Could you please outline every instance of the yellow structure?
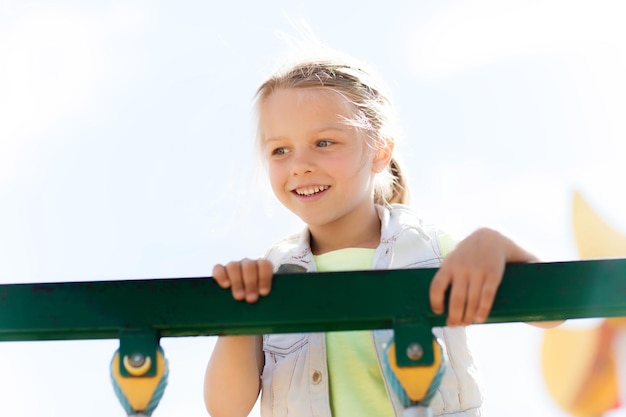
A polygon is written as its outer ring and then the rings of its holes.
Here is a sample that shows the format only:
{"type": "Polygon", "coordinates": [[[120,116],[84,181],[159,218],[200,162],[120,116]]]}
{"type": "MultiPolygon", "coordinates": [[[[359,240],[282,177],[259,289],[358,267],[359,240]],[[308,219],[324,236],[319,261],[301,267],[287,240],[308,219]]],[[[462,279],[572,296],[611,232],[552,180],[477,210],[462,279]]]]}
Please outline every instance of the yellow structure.
{"type": "MultiPolygon", "coordinates": [[[[568,413],[576,417],[600,417],[606,412],[619,406],[619,392],[614,343],[616,333],[625,327],[626,318],[611,318],[600,321],[597,326],[583,329],[557,328],[547,330],[544,334],[542,350],[542,369],[548,391],[557,404],[568,413]]],[[[626,257],[626,236],[614,228],[598,215],[579,193],[575,192],[572,205],[573,228],[580,259],[589,259],[626,257]]],[[[626,375],[622,375],[622,381],[626,380],[626,375]]]]}
{"type": "MultiPolygon", "coordinates": [[[[111,362],[111,376],[115,392],[122,406],[125,410],[128,416],[150,416],[159,403],[165,389],[169,372],[167,360],[164,356],[162,349],[160,347],[156,352],[156,360],[157,368],[156,375],[151,377],[143,376],[137,371],[131,371],[132,366],[128,366],[125,358],[124,365],[126,369],[132,375],[127,377],[122,375],[120,371],[120,365],[119,351],[116,351],[111,362]]],[[[149,365],[145,370],[149,369],[149,365]]]]}

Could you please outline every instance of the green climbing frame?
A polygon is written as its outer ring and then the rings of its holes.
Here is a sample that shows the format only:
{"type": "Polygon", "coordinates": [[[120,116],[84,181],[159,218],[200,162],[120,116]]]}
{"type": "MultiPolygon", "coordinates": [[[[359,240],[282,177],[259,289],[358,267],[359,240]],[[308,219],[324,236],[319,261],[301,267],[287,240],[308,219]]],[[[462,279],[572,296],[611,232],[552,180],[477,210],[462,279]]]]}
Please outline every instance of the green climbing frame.
{"type": "MultiPolygon", "coordinates": [[[[121,354],[153,354],[161,337],[327,331],[390,328],[395,329],[398,364],[402,366],[432,363],[432,351],[430,347],[431,327],[445,324],[445,316],[435,315],[428,305],[428,288],[435,269],[322,273],[312,274],[284,274],[275,278],[271,295],[254,304],[234,301],[229,292],[218,287],[211,278],[192,278],[0,285],[0,341],[95,339],[120,339],[121,354]],[[403,353],[417,343],[424,348],[424,354],[415,360],[403,353]]],[[[556,320],[572,318],[626,316],[626,259],[508,265],[488,323],[556,320]]]]}

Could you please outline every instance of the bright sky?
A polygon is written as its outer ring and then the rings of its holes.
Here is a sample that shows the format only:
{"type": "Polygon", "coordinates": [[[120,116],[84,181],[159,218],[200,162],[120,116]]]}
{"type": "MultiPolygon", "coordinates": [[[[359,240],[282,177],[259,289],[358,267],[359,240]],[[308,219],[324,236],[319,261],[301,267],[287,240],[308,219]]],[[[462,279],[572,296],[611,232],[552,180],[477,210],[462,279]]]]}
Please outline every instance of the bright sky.
{"type": "MultiPolygon", "coordinates": [[[[626,146],[626,7],[621,1],[488,1],[360,2],[358,9],[337,1],[265,2],[184,2],[114,1],[98,4],[61,0],[53,3],[0,1],[0,283],[170,277],[208,276],[214,263],[261,255],[274,240],[301,227],[297,220],[280,208],[257,175],[252,150],[253,119],[251,100],[257,86],[287,52],[281,33],[297,35],[289,20],[306,21],[321,41],[372,64],[391,87],[405,135],[397,149],[412,182],[413,205],[425,218],[461,237],[482,224],[501,228],[547,261],[577,259],[570,220],[572,190],[580,190],[613,225],[626,231],[623,154],[626,146]]],[[[123,415],[108,379],[108,365],[117,341],[0,343],[0,415],[104,416],[123,415]]],[[[540,331],[521,324],[474,326],[475,353],[483,371],[488,415],[561,415],[546,394],[540,374],[540,331]]],[[[213,344],[213,338],[163,339],[172,369],[169,386],[155,416],[205,416],[201,395],[203,371],[213,344]]]]}

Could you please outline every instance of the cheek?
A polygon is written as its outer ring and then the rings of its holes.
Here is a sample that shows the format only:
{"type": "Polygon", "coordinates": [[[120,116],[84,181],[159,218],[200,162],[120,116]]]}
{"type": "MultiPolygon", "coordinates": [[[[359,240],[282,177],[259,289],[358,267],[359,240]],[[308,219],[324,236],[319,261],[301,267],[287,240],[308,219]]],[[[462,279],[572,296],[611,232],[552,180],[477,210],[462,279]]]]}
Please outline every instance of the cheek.
{"type": "Polygon", "coordinates": [[[272,189],[275,190],[279,187],[282,188],[282,183],[283,185],[285,179],[283,167],[279,164],[270,162],[268,165],[268,171],[269,179],[272,189]]]}
{"type": "Polygon", "coordinates": [[[345,158],[329,161],[333,171],[340,177],[352,179],[352,178],[361,177],[368,175],[374,175],[371,162],[367,158],[359,157],[353,157],[351,158],[345,158]]]}

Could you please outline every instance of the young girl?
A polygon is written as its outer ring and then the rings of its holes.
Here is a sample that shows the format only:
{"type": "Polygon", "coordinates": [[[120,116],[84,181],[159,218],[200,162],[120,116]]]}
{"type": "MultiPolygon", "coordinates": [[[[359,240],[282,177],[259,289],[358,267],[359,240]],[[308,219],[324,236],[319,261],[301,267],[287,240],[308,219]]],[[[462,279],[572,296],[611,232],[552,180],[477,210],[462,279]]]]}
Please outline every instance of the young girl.
{"type": "MultiPolygon", "coordinates": [[[[498,232],[484,228],[471,234],[453,249],[449,237],[419,220],[406,205],[408,198],[407,188],[400,169],[393,157],[394,142],[391,104],[374,78],[360,66],[338,61],[315,60],[303,62],[270,78],[258,90],[258,143],[268,166],[270,183],[278,200],[307,224],[306,230],[279,242],[260,260],[245,259],[213,267],[213,277],[222,288],[230,288],[234,299],[253,303],[270,293],[273,273],[284,264],[310,272],[317,271],[439,267],[430,287],[430,301],[434,313],[444,314],[444,293],[450,288],[447,327],[434,329],[435,334],[446,346],[448,368],[431,405],[434,414],[452,417],[481,416],[482,395],[475,379],[475,368],[466,340],[465,325],[482,322],[487,318],[507,262],[536,261],[535,257],[498,232]]],[[[381,373],[379,355],[391,331],[354,331],[346,332],[219,337],[207,368],[204,393],[208,412],[214,417],[248,416],[261,391],[261,416],[322,416],[326,417],[383,416],[401,416],[404,410],[381,373]]]]}

